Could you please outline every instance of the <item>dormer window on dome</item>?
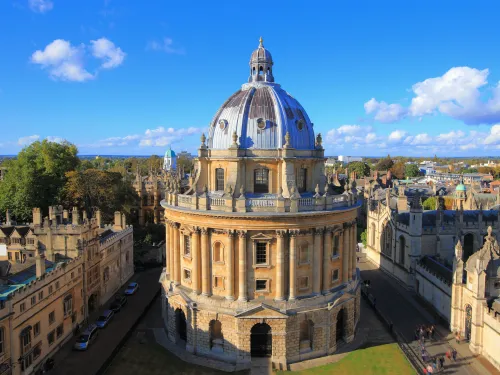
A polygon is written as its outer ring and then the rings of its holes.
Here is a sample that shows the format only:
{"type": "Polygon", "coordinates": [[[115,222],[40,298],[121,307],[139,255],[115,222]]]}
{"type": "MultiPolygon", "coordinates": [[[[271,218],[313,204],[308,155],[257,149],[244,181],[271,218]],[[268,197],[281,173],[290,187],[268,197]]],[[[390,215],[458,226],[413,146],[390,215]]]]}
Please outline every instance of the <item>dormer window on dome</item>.
{"type": "Polygon", "coordinates": [[[255,82],[259,81],[270,82],[274,82],[274,78],[272,72],[273,61],[270,52],[264,48],[262,36],[259,41],[259,45],[257,49],[253,51],[250,61],[250,73],[249,82],[255,82]]]}

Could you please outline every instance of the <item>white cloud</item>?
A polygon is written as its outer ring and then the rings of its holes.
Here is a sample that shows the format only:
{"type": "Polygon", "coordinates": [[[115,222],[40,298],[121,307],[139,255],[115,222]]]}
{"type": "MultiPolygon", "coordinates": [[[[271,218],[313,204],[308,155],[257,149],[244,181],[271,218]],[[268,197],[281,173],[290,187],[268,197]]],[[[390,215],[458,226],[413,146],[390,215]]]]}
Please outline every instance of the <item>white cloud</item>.
{"type": "Polygon", "coordinates": [[[407,116],[419,118],[423,116],[439,113],[461,121],[468,125],[491,124],[500,122],[500,83],[495,84],[486,100],[483,99],[483,94],[488,83],[487,78],[489,74],[489,69],[480,70],[468,67],[453,67],[441,76],[426,79],[411,86],[414,96],[409,107],[405,108],[398,104],[388,104],[384,102],[379,102],[374,98],[364,104],[366,114],[373,114],[375,120],[382,122],[396,122],[407,116]]]}
{"type": "Polygon", "coordinates": [[[68,41],[60,39],[59,38],[46,46],[44,50],[38,50],[33,53],[31,57],[31,62],[37,64],[41,65],[44,69],[48,69],[50,77],[54,79],[82,82],[94,78],[83,66],[84,45],[76,47],[72,46],[68,41]]]}
{"type": "Polygon", "coordinates": [[[115,46],[113,42],[112,42],[106,38],[99,38],[101,39],[91,41],[91,48],[93,56],[106,61],[100,66],[105,69],[115,68],[122,64],[124,59],[126,55],[120,48],[115,46]]]}
{"type": "Polygon", "coordinates": [[[423,134],[418,134],[414,136],[408,136],[404,141],[405,144],[414,145],[427,145],[431,143],[432,143],[432,137],[431,137],[426,133],[421,133],[423,134]]]}
{"type": "Polygon", "coordinates": [[[436,137],[437,142],[448,145],[459,143],[463,140],[466,135],[463,131],[457,130],[459,131],[450,131],[449,133],[441,134],[436,137]]]}
{"type": "Polygon", "coordinates": [[[27,136],[19,138],[18,141],[18,145],[23,146],[29,145],[30,144],[40,139],[40,136],[38,135],[30,135],[32,136],[27,136]]]}
{"type": "Polygon", "coordinates": [[[166,53],[173,54],[184,54],[185,52],[183,48],[177,48],[173,46],[173,41],[171,38],[165,37],[162,41],[158,42],[159,41],[149,41],[146,46],[146,49],[156,51],[162,51],[166,53]]]}
{"type": "Polygon", "coordinates": [[[496,124],[491,127],[490,132],[484,140],[484,144],[489,145],[500,145],[500,124],[496,124]]]}
{"type": "Polygon", "coordinates": [[[389,134],[388,139],[389,142],[399,142],[405,138],[407,134],[407,132],[402,130],[395,130],[389,134]]]}
{"type": "MultiPolygon", "coordinates": [[[[84,66],[84,60],[86,53],[86,46],[82,44],[78,46],[72,46],[70,42],[62,39],[56,39],[45,47],[44,50],[38,50],[33,53],[31,57],[31,62],[40,65],[44,69],[48,70],[50,78],[57,80],[82,82],[96,78],[96,73],[90,73],[84,66]]],[[[91,42],[91,48],[93,56],[97,58],[106,60],[100,67],[107,69],[119,66],[123,61],[125,54],[121,49],[115,46],[112,42],[105,38],[102,38],[91,42]]]]}
{"type": "Polygon", "coordinates": [[[388,123],[399,121],[407,114],[407,110],[399,104],[388,104],[382,101],[378,102],[374,97],[367,102],[363,105],[367,114],[374,114],[374,119],[379,122],[388,123]]]}
{"type": "Polygon", "coordinates": [[[53,2],[49,0],[28,0],[28,3],[31,10],[38,13],[44,13],[51,10],[53,7],[53,2]]]}

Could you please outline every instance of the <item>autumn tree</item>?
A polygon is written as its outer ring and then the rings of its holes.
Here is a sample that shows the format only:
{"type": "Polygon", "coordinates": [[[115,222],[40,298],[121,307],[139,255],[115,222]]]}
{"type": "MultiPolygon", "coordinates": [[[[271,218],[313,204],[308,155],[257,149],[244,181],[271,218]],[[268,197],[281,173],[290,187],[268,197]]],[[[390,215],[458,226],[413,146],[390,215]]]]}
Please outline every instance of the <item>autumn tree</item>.
{"type": "Polygon", "coordinates": [[[404,179],[405,177],[405,164],[403,161],[399,161],[395,163],[391,169],[390,169],[393,175],[394,176],[398,179],[404,179]]]}
{"type": "Polygon", "coordinates": [[[64,197],[65,205],[69,207],[75,206],[85,210],[90,218],[96,208],[100,210],[104,221],[111,221],[115,211],[121,211],[126,214],[130,215],[132,209],[137,206],[138,198],[129,180],[125,179],[121,173],[116,172],[104,171],[96,169],[88,169],[84,171],[72,171],[67,173],[67,182],[64,188],[64,197]]]}
{"type": "Polygon", "coordinates": [[[32,218],[32,208],[37,207],[41,208],[43,212],[47,212],[49,206],[59,204],[62,189],[66,182],[66,173],[76,168],[79,163],[76,146],[68,142],[58,143],[45,140],[35,142],[21,150],[16,158],[8,162],[8,172],[0,185],[0,211],[4,212],[8,209],[18,222],[29,222],[32,218]]]}
{"type": "Polygon", "coordinates": [[[382,159],[376,164],[375,169],[381,171],[387,171],[392,168],[392,166],[395,164],[389,154],[386,158],[382,159]]]}

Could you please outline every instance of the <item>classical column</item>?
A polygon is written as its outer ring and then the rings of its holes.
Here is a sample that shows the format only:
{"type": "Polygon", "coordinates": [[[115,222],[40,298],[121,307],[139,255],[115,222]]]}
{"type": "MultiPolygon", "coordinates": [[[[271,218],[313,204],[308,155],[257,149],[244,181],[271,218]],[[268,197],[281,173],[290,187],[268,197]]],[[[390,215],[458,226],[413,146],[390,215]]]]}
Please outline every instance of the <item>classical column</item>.
{"type": "Polygon", "coordinates": [[[169,244],[168,242],[169,248],[169,257],[168,261],[170,265],[170,280],[173,281],[174,279],[174,268],[175,270],[174,263],[174,251],[175,253],[174,243],[173,222],[169,221],[167,225],[168,226],[169,234],[169,244]]]}
{"type": "Polygon", "coordinates": [[[178,224],[174,223],[172,227],[173,241],[174,263],[173,261],[174,267],[174,281],[175,285],[179,285],[181,280],[180,277],[180,252],[179,233],[178,224]]]}
{"type": "Polygon", "coordinates": [[[247,234],[246,231],[238,231],[239,241],[239,289],[238,287],[239,292],[239,296],[238,300],[243,301],[247,301],[247,273],[246,266],[247,268],[246,261],[246,238],[247,234]]]}
{"type": "Polygon", "coordinates": [[[201,254],[202,276],[202,295],[207,296],[211,296],[210,283],[210,266],[208,236],[208,228],[201,228],[201,254]]]}
{"type": "Polygon", "coordinates": [[[356,271],[357,255],[356,251],[357,241],[357,228],[356,223],[357,222],[353,221],[351,229],[352,235],[352,255],[351,260],[352,258],[352,262],[351,266],[352,270],[351,274],[353,279],[356,275],[356,271]]]}
{"type": "Polygon", "coordinates": [[[234,231],[230,230],[228,232],[228,241],[227,264],[227,290],[226,299],[230,300],[234,300],[234,292],[233,288],[234,278],[234,231]]]}
{"type": "Polygon", "coordinates": [[[276,272],[276,286],[275,301],[284,301],[284,286],[285,282],[284,277],[284,260],[285,244],[284,240],[285,230],[276,230],[277,242],[277,249],[276,272]]]}
{"type": "Polygon", "coordinates": [[[323,234],[324,228],[315,228],[314,242],[313,265],[313,293],[317,295],[321,293],[321,276],[322,270],[321,263],[322,259],[323,243],[323,234]]]}
{"type": "Polygon", "coordinates": [[[293,230],[290,233],[290,265],[289,278],[290,276],[289,285],[289,300],[291,301],[296,299],[296,242],[296,237],[299,231],[293,230]]]}
{"type": "Polygon", "coordinates": [[[348,257],[347,261],[348,267],[348,280],[352,280],[352,224],[348,223],[347,231],[348,241],[348,254],[347,252],[348,257]]]}
{"type": "Polygon", "coordinates": [[[323,253],[323,278],[322,291],[325,295],[331,288],[331,280],[330,267],[332,248],[332,228],[327,228],[325,232],[325,239],[323,253]]]}
{"type": "Polygon", "coordinates": [[[192,289],[195,294],[200,294],[200,282],[199,284],[201,272],[200,265],[200,245],[199,247],[200,232],[199,228],[194,228],[191,241],[192,249],[192,289]]]}
{"type": "Polygon", "coordinates": [[[344,229],[342,233],[343,240],[342,257],[342,279],[343,283],[347,283],[348,281],[349,267],[349,241],[348,224],[344,222],[344,229]]]}
{"type": "Polygon", "coordinates": [[[170,237],[169,235],[170,227],[166,221],[165,230],[165,249],[166,249],[165,253],[166,265],[166,272],[169,276],[171,272],[170,253],[171,252],[169,239],[170,237]]]}

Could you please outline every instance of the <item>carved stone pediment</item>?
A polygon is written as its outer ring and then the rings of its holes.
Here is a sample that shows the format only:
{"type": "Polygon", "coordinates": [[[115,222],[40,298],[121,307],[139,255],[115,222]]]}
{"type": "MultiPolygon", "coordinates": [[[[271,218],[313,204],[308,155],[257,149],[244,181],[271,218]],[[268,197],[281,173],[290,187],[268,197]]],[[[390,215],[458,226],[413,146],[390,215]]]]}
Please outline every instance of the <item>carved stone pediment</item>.
{"type": "Polygon", "coordinates": [[[236,313],[236,317],[241,318],[286,318],[287,314],[283,313],[278,309],[271,306],[264,304],[260,305],[252,308],[237,314],[236,313]]]}

